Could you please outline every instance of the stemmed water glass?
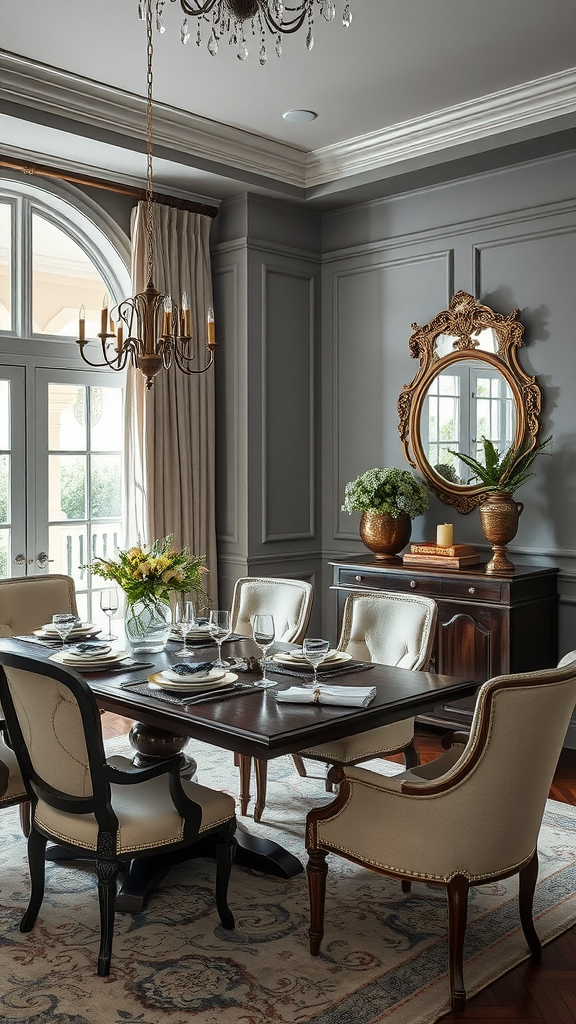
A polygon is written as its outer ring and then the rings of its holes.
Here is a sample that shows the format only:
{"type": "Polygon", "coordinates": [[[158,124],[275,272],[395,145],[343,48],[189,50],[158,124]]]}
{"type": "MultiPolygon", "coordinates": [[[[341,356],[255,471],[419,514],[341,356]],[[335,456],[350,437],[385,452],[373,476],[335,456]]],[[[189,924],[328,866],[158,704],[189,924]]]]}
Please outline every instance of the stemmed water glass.
{"type": "Polygon", "coordinates": [[[67,638],[74,628],[78,625],[79,621],[78,617],[71,613],[59,613],[52,616],[52,623],[61,638],[63,648],[67,645],[65,643],[67,638]]]}
{"type": "Polygon", "coordinates": [[[270,614],[255,614],[250,620],[253,631],[253,637],[255,641],[262,650],[262,679],[255,682],[254,685],[264,688],[274,685],[274,680],[269,680],[266,676],[266,655],[268,650],[273,643],[275,638],[275,629],[273,616],[270,614]]]}
{"type": "Polygon", "coordinates": [[[222,659],[221,648],[224,641],[230,634],[231,630],[230,617],[230,612],[226,610],[211,610],[209,620],[209,632],[218,645],[218,655],[217,660],[213,662],[213,667],[220,668],[229,668],[229,664],[222,659]]]}
{"type": "Polygon", "coordinates": [[[310,688],[315,688],[318,684],[318,677],[317,673],[318,667],[326,658],[330,650],[330,641],[318,638],[305,638],[302,645],[302,653],[305,659],[312,665],[314,673],[313,681],[309,683],[305,681],[304,686],[310,688]]]}
{"type": "Polygon", "coordinates": [[[100,597],[100,607],[109,620],[109,629],[108,636],[104,639],[111,640],[118,639],[111,633],[111,621],[114,614],[118,609],[119,603],[118,593],[116,588],[101,590],[100,597]]]}
{"type": "Polygon", "coordinates": [[[187,657],[195,653],[188,647],[187,640],[188,635],[196,623],[196,617],[193,601],[183,601],[176,604],[174,620],[176,627],[183,638],[184,644],[181,650],[176,653],[178,657],[187,657]]]}

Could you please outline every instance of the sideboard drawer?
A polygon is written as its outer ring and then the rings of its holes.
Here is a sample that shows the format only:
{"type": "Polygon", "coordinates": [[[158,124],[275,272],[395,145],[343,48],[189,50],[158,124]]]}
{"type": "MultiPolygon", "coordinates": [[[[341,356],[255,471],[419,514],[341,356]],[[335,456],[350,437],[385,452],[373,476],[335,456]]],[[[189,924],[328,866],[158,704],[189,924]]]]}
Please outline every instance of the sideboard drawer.
{"type": "Polygon", "coordinates": [[[360,571],[355,572],[347,570],[340,570],[337,585],[349,589],[359,589],[386,590],[394,592],[413,593],[431,597],[442,596],[442,580],[421,576],[417,574],[397,575],[393,573],[360,571]]]}
{"type": "Polygon", "coordinates": [[[443,581],[443,594],[448,597],[467,600],[500,603],[502,598],[500,581],[494,580],[470,579],[465,580],[452,577],[443,581]]]}

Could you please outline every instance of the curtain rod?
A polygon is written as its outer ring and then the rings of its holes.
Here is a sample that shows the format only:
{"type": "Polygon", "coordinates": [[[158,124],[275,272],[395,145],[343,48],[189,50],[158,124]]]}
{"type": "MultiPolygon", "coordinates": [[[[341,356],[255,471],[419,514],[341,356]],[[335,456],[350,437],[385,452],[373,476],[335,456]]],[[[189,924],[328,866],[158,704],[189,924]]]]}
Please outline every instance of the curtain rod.
{"type": "MultiPolygon", "coordinates": [[[[79,185],[89,186],[133,197],[139,201],[146,201],[146,190],[89,176],[85,176],[72,172],[67,172],[45,165],[27,163],[7,157],[1,156],[0,161],[0,166],[18,170],[27,175],[57,178],[79,185]]],[[[218,212],[217,208],[154,192],[153,197],[155,203],[215,218],[218,212]]]]}

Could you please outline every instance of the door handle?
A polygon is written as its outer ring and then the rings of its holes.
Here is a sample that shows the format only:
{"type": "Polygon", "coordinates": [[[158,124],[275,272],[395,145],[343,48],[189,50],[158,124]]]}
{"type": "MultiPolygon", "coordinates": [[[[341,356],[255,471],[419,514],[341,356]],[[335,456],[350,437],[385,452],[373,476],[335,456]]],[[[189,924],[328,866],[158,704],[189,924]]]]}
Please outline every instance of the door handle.
{"type": "Polygon", "coordinates": [[[15,564],[22,566],[29,565],[33,563],[33,559],[26,560],[25,554],[21,554],[16,555],[14,559],[15,564]]]}
{"type": "Polygon", "coordinates": [[[47,564],[54,561],[54,559],[49,559],[46,552],[40,552],[37,556],[37,566],[40,568],[45,568],[47,564]]]}

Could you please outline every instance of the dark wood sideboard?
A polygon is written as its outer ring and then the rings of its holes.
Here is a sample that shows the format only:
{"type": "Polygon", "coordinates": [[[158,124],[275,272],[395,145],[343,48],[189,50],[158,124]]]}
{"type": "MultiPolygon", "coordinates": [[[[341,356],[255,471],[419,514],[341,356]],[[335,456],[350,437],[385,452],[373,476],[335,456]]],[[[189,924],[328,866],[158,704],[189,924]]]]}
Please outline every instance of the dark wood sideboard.
{"type": "MultiPolygon", "coordinates": [[[[334,569],[333,586],[338,600],[338,630],[341,626],[344,603],[349,592],[380,590],[418,594],[432,598],[437,602],[439,615],[431,669],[442,674],[470,675],[480,683],[496,675],[552,667],[558,661],[558,612],[557,569],[518,565],[513,575],[486,575],[483,565],[463,570],[418,569],[379,562],[370,555],[331,563],[334,569]]],[[[475,701],[473,697],[437,708],[434,712],[421,717],[419,721],[448,728],[469,726],[475,701]]]]}

